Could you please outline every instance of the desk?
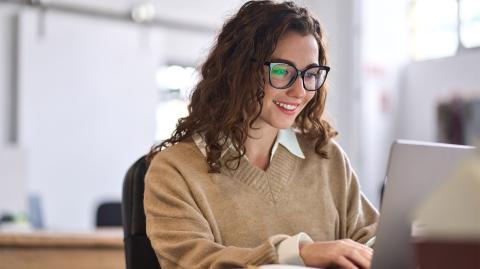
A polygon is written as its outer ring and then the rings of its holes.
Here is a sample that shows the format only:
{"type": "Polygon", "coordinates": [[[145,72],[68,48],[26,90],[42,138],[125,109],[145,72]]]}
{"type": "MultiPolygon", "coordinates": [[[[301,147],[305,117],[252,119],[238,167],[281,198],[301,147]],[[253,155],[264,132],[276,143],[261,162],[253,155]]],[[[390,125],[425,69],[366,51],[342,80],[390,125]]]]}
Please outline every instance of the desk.
{"type": "Polygon", "coordinates": [[[14,233],[8,232],[0,232],[0,269],[34,269],[38,268],[61,269],[125,269],[125,261],[123,241],[123,234],[121,229],[109,229],[107,230],[98,230],[90,232],[55,232],[41,231],[14,233]]]}

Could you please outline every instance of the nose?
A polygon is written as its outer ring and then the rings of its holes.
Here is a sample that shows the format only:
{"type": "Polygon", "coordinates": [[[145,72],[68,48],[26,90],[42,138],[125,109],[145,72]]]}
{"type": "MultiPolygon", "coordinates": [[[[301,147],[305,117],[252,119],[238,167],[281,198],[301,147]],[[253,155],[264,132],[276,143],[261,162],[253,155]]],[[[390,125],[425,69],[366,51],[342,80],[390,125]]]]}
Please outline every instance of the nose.
{"type": "Polygon", "coordinates": [[[303,84],[303,78],[299,75],[293,85],[287,90],[287,94],[288,96],[300,99],[304,97],[306,95],[306,91],[303,84]]]}

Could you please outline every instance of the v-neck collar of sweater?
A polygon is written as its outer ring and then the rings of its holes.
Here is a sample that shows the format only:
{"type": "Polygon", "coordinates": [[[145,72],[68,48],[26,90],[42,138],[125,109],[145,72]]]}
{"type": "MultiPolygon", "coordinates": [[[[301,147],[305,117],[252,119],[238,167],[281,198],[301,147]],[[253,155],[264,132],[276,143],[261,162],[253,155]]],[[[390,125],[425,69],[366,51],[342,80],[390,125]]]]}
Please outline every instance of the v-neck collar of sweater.
{"type": "MultiPolygon", "coordinates": [[[[231,159],[238,154],[232,146],[227,147],[221,154],[221,158],[224,162],[222,168],[222,173],[230,176],[260,193],[267,201],[274,203],[279,199],[281,194],[292,178],[295,173],[297,164],[300,159],[305,159],[305,156],[301,148],[297,137],[292,128],[278,130],[280,131],[272,149],[269,166],[265,171],[251,163],[245,155],[241,159],[237,169],[232,170],[225,165],[225,161],[231,159]]],[[[202,136],[198,134],[194,134],[193,138],[194,142],[205,158],[206,156],[206,144],[202,136]]],[[[236,166],[233,162],[231,165],[236,166]]]]}
{"type": "MultiPolygon", "coordinates": [[[[289,183],[296,172],[296,168],[300,160],[300,158],[288,151],[285,147],[281,146],[277,150],[273,156],[268,167],[265,171],[251,163],[245,156],[241,158],[238,168],[236,170],[232,170],[225,166],[222,166],[222,172],[227,174],[246,185],[254,189],[269,201],[273,203],[277,202],[283,191],[289,183]]],[[[235,154],[233,150],[229,150],[224,159],[225,160],[230,159],[235,154]]]]}

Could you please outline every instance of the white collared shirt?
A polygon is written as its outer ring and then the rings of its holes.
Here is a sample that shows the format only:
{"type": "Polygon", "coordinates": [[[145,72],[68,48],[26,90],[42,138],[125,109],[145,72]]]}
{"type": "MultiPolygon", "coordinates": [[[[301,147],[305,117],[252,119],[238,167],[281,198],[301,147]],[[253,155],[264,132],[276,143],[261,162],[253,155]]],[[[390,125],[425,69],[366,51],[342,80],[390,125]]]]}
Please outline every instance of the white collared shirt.
{"type": "Polygon", "coordinates": [[[291,153],[302,159],[306,159],[303,152],[299,145],[298,140],[294,131],[290,128],[286,129],[280,129],[275,142],[272,149],[272,153],[270,157],[270,161],[271,160],[278,147],[279,144],[281,144],[291,153]]]}

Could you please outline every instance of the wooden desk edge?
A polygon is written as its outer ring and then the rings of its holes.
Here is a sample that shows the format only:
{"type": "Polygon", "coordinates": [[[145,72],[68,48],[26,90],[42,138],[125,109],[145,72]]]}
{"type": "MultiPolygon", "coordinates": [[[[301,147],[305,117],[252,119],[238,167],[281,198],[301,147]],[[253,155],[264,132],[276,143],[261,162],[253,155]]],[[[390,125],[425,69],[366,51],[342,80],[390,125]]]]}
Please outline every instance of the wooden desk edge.
{"type": "Polygon", "coordinates": [[[66,232],[57,232],[36,231],[32,232],[10,233],[4,232],[0,232],[0,247],[74,247],[117,248],[124,248],[123,237],[123,233],[120,231],[116,232],[108,231],[97,231],[76,233],[66,232]]]}

